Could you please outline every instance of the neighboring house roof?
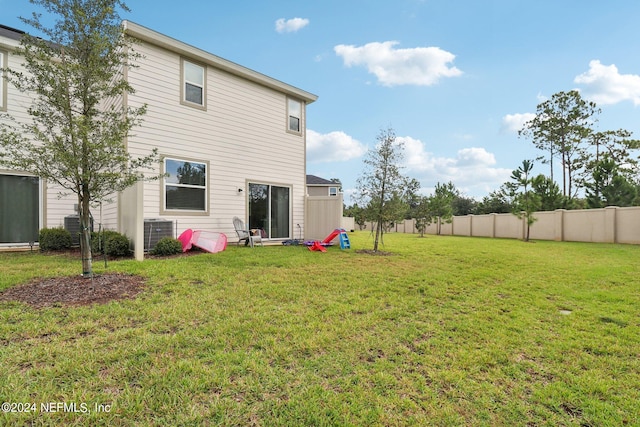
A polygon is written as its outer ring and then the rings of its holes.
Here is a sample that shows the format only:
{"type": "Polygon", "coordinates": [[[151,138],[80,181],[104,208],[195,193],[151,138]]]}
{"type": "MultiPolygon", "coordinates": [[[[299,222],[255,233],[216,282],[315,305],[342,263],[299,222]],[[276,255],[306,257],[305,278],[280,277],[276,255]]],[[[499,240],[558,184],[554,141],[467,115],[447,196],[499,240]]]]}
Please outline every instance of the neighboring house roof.
{"type": "Polygon", "coordinates": [[[25,32],[17,29],[0,24],[0,37],[5,37],[13,40],[17,40],[19,41],[25,33],[25,32]]]}
{"type": "Polygon", "coordinates": [[[317,100],[318,96],[280,81],[207,52],[130,21],[124,20],[123,26],[127,34],[137,39],[162,47],[166,49],[198,60],[204,63],[262,85],[279,91],[291,96],[295,97],[307,103],[311,103],[317,100]]]}
{"type": "Polygon", "coordinates": [[[307,185],[329,186],[335,186],[339,185],[337,183],[314,175],[308,175],[310,174],[306,175],[306,181],[307,185]]]}

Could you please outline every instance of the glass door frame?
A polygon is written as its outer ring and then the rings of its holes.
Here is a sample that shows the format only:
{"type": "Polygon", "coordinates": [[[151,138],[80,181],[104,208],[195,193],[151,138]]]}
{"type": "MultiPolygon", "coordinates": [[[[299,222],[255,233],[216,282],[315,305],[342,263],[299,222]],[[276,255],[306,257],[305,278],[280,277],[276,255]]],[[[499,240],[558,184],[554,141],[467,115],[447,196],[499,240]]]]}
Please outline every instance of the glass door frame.
{"type": "Polygon", "coordinates": [[[247,181],[246,185],[247,191],[247,197],[246,201],[247,211],[247,219],[246,224],[250,230],[257,229],[261,229],[265,231],[266,235],[264,238],[271,240],[285,240],[291,238],[292,231],[293,217],[292,196],[293,190],[292,185],[254,181],[247,181]],[[272,191],[274,187],[286,189],[288,193],[287,210],[288,223],[287,226],[287,236],[272,237],[274,229],[272,204],[273,200],[272,197],[273,193],[272,191]],[[252,215],[252,186],[257,186],[266,187],[266,211],[264,214],[265,218],[260,220],[263,224],[255,224],[256,219],[252,215]]]}

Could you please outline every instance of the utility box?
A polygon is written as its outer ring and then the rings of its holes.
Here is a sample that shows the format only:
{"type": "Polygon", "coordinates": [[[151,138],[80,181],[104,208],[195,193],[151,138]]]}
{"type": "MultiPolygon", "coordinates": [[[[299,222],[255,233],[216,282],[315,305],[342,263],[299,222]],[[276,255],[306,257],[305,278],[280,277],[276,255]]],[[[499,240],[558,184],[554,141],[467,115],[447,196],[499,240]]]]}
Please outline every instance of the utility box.
{"type": "Polygon", "coordinates": [[[174,238],[173,227],[173,222],[171,221],[159,219],[144,219],[144,251],[147,252],[151,251],[155,246],[159,240],[165,237],[174,238]]]}
{"type": "MultiPolygon", "coordinates": [[[[69,215],[64,218],[64,227],[71,235],[72,245],[77,246],[80,244],[80,236],[81,232],[80,225],[80,220],[79,215],[69,215]]],[[[92,232],[94,231],[93,224],[93,218],[90,218],[90,231],[92,232]]]]}

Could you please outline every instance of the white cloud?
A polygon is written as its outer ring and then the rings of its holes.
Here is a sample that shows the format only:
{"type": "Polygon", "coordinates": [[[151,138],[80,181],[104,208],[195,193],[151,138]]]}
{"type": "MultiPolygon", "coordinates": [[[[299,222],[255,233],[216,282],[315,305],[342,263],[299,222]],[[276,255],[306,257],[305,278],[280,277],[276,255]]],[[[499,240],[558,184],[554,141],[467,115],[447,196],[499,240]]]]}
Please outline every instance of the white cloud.
{"type": "Polygon", "coordinates": [[[607,66],[601,64],[599,60],[592,60],[589,64],[589,71],[575,77],[574,82],[586,86],[581,92],[587,98],[601,105],[614,104],[628,100],[632,101],[636,105],[640,105],[640,75],[626,74],[620,74],[617,68],[614,64],[607,66]]]}
{"type": "Polygon", "coordinates": [[[310,21],[308,19],[295,17],[291,19],[286,20],[283,18],[278,19],[275,23],[275,28],[278,33],[296,32],[308,25],[310,21]]]}
{"type": "Polygon", "coordinates": [[[417,179],[421,182],[423,188],[433,188],[437,182],[444,183],[450,181],[459,189],[471,196],[484,195],[494,190],[508,180],[512,171],[508,169],[495,167],[496,161],[494,154],[481,147],[472,147],[460,149],[454,157],[439,157],[428,151],[424,143],[417,139],[409,137],[397,137],[398,141],[404,142],[405,164],[408,175],[417,179]]]}
{"type": "Polygon", "coordinates": [[[336,131],[325,134],[321,134],[309,129],[307,131],[307,160],[310,162],[330,162],[345,161],[360,157],[367,152],[367,148],[365,145],[341,131],[336,131]]]}
{"type": "Polygon", "coordinates": [[[537,116],[533,113],[517,113],[515,114],[509,114],[505,115],[502,119],[502,130],[508,132],[513,132],[515,133],[521,130],[526,122],[532,120],[537,116]]]}
{"type": "Polygon", "coordinates": [[[396,49],[397,41],[388,41],[383,43],[375,42],[358,47],[353,45],[338,45],[334,47],[335,53],[342,58],[346,67],[363,65],[367,67],[368,71],[376,76],[381,84],[385,86],[408,85],[429,86],[437,83],[441,78],[458,76],[462,74],[461,70],[453,66],[447,65],[454,61],[455,55],[436,47],[421,47],[406,49],[396,49]]]}

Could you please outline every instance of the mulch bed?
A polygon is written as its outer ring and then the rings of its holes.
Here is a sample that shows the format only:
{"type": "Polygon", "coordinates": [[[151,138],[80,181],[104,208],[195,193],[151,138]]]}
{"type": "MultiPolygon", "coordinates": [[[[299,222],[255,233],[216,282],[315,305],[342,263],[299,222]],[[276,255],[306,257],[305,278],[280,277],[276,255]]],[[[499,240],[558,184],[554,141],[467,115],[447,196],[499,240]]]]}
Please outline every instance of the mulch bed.
{"type": "Polygon", "coordinates": [[[80,276],[67,276],[41,279],[37,279],[29,283],[9,288],[0,294],[0,301],[17,301],[25,303],[37,308],[52,306],[78,306],[107,303],[114,300],[131,299],[135,298],[144,288],[144,278],[139,276],[116,273],[104,273],[106,274],[95,275],[93,279],[80,276]]]}

